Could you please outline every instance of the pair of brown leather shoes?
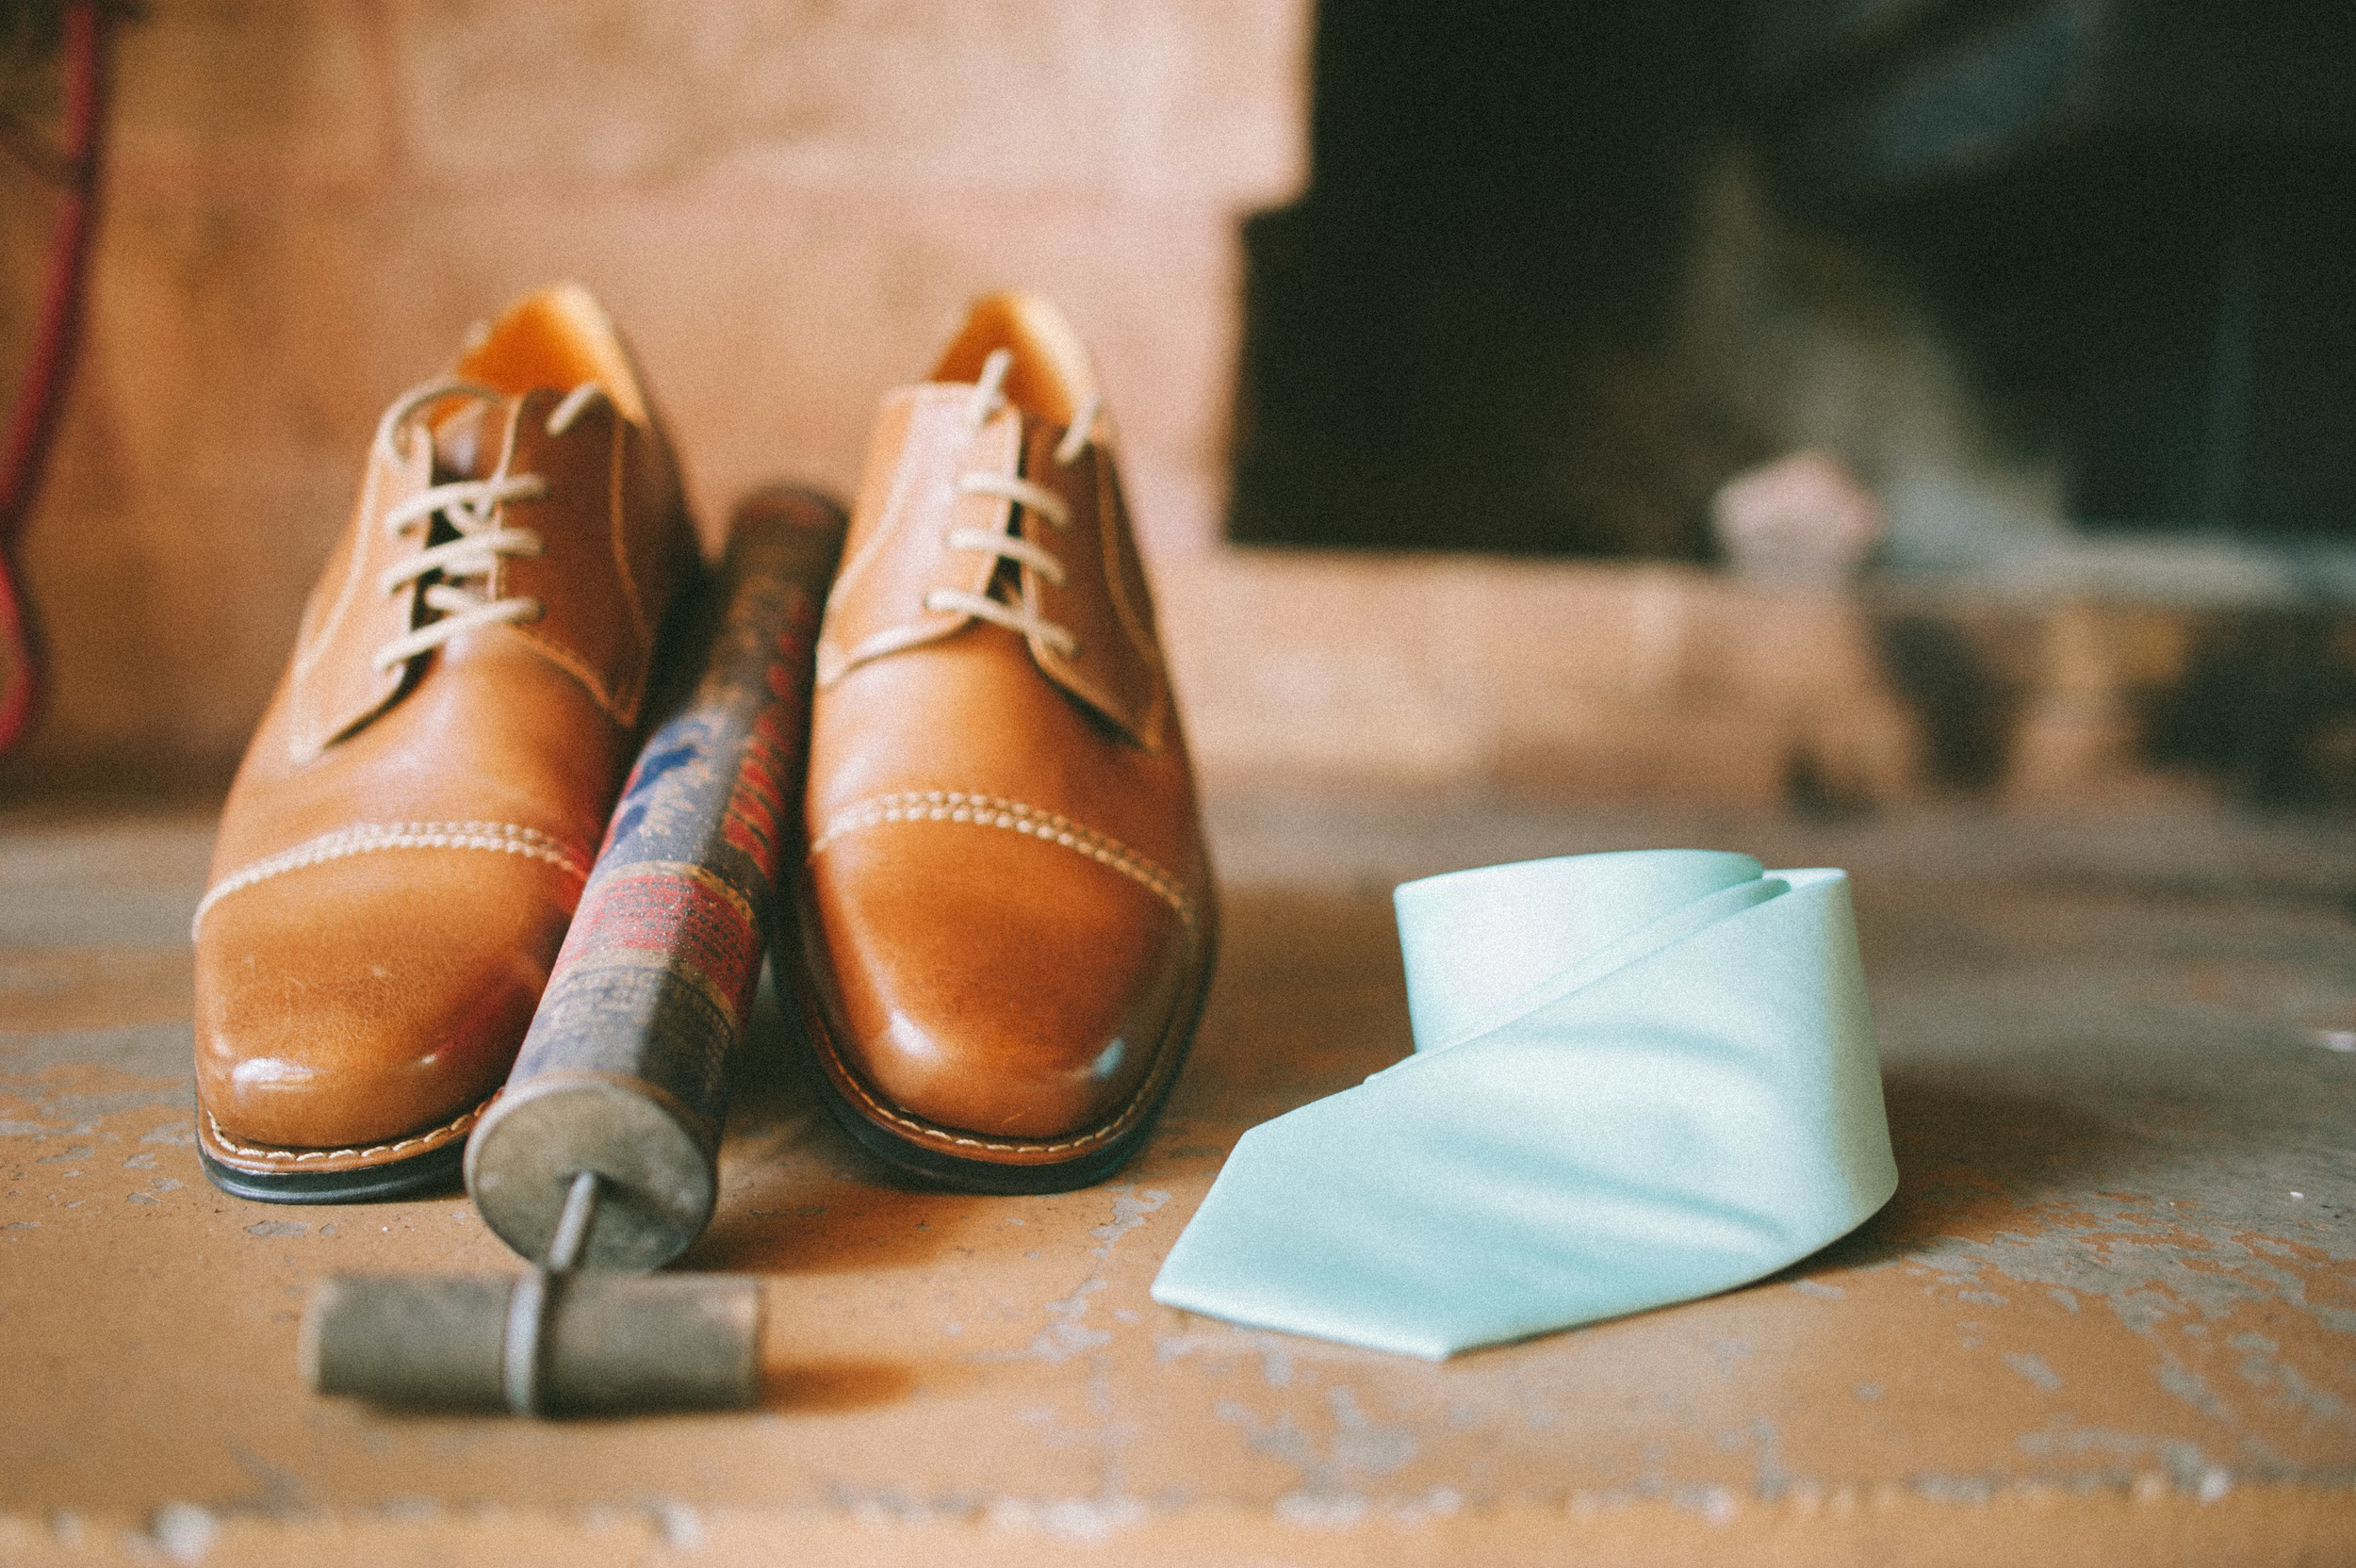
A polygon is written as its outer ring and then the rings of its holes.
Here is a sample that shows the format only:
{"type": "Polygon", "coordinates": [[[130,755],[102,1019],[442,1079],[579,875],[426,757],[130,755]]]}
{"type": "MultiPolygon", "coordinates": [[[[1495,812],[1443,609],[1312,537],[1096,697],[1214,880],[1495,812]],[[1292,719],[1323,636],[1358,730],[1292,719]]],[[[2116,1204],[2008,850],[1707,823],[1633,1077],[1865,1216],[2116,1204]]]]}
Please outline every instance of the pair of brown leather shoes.
{"type": "MultiPolygon", "coordinates": [[[[663,615],[698,569],[695,534],[663,426],[620,337],[586,293],[559,286],[515,305],[441,378],[398,398],[378,428],[354,518],[304,612],[293,660],[233,785],[196,929],[198,1143],[208,1175],[232,1193],[281,1201],[351,1201],[427,1190],[452,1181],[467,1132],[505,1078],[569,922],[633,748],[663,615]]],[[[886,400],[822,634],[806,793],[807,858],[794,880],[799,950],[777,952],[779,982],[798,993],[831,1111],[869,1149],[924,1177],[990,1191],[1053,1191],[1101,1178],[1135,1152],[1176,1073],[1207,983],[1216,917],[1187,762],[1091,368],[1072,333],[1041,301],[1004,295],[980,303],[929,381],[886,400]]]]}

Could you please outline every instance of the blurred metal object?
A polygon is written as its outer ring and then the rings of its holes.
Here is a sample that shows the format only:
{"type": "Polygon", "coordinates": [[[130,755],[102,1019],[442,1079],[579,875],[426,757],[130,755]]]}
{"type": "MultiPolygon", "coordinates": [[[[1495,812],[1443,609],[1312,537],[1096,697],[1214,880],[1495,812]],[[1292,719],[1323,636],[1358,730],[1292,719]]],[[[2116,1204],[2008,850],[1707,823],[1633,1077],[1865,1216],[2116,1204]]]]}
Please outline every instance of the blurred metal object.
{"type": "Polygon", "coordinates": [[[1799,451],[1736,475],[1718,490],[1710,504],[1711,523],[1722,551],[1737,577],[1765,584],[1825,589],[1838,587],[1854,578],[1873,556],[1888,531],[1881,499],[1835,456],[1812,449],[1799,451]]]}

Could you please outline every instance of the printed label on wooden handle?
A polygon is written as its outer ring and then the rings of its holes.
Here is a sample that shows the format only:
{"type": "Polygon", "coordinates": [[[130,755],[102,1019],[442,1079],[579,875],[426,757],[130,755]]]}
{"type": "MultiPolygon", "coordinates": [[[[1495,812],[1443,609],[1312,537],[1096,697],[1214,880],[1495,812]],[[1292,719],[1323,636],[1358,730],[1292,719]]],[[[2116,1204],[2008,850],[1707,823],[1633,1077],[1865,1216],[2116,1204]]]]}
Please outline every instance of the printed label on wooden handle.
{"type": "Polygon", "coordinates": [[[715,1141],[723,1109],[726,1061],[743,1034],[756,988],[777,871],[800,826],[796,811],[820,597],[810,585],[777,569],[780,555],[752,547],[741,552],[701,680],[685,706],[649,737],[630,777],[510,1082],[515,1087],[546,1073],[587,1071],[642,1080],[663,1090],[705,1123],[706,1139],[715,1141]]]}

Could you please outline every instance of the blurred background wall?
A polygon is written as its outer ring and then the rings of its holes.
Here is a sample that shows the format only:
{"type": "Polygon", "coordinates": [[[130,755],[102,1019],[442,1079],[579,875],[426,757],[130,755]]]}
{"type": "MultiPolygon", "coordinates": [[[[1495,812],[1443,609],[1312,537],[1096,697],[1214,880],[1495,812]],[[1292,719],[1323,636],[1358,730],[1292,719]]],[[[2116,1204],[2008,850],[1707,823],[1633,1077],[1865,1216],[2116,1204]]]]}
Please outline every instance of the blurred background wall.
{"type": "MultiPolygon", "coordinates": [[[[1220,514],[1241,213],[1288,197],[1302,179],[1307,0],[900,0],[541,5],[523,0],[148,0],[119,36],[108,177],[82,362],[23,567],[43,621],[55,687],[44,725],[10,767],[12,777],[185,770],[214,776],[236,756],[285,660],[296,612],[348,510],[366,439],[385,401],[448,362],[466,329],[518,293],[563,277],[589,285],[631,336],[675,427],[708,531],[738,492],[771,475],[852,484],[878,395],[924,373],[974,294],[1017,284],[1055,297],[1094,346],[1109,385],[1149,549],[1165,554],[1207,543],[1220,514]]],[[[0,295],[0,388],[13,388],[37,288],[48,199],[29,170],[0,158],[8,286],[0,295]]]]}
{"type": "MultiPolygon", "coordinates": [[[[376,413],[511,296],[561,276],[587,283],[630,333],[676,430],[708,531],[738,491],[771,475],[850,485],[877,394],[922,372],[972,295],[1015,285],[1056,297],[1101,357],[1199,760],[1216,787],[1333,787],[1836,810],[1941,799],[2102,809],[2356,805],[2356,564],[2335,473],[2356,462],[2356,431],[2314,418],[2270,449],[2217,440],[2254,384],[2292,409],[2356,408],[2330,305],[2303,337],[2250,303],[2336,284],[2326,237],[2350,220],[2328,157],[2236,219],[2216,191],[2250,187],[2230,159],[2108,153],[2151,99],[2232,143],[2348,140],[2329,78],[2356,33],[2312,36],[2305,0],[2224,8],[2309,64],[2308,113],[2247,128],[2217,106],[2279,79],[2220,43],[2197,0],[1694,0],[1683,5],[1383,0],[148,0],[120,32],[107,181],[82,365],[21,564],[45,630],[53,694],[42,727],[0,766],[0,796],[73,796],[126,783],[218,789],[282,665],[299,605],[339,528],[376,413]],[[2088,470],[2082,455],[2121,431],[2188,463],[2088,470]],[[2107,336],[2061,333],[2071,299],[2109,301],[2107,336]],[[2106,426],[2072,399],[2119,389],[2106,426]]],[[[51,201],[24,160],[0,157],[0,390],[20,375],[51,201]]],[[[50,113],[53,83],[20,53],[0,86],[18,119],[50,113]]]]}

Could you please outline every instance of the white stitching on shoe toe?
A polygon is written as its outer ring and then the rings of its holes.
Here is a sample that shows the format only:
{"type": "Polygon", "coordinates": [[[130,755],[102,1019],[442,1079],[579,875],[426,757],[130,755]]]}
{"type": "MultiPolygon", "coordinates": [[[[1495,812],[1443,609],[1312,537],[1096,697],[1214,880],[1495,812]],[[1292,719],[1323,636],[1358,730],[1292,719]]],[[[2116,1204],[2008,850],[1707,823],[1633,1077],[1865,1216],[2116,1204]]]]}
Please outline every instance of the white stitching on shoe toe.
{"type": "Polygon", "coordinates": [[[1140,884],[1171,907],[1190,930],[1199,919],[1193,901],[1166,869],[1114,839],[1057,814],[1006,798],[961,791],[903,791],[859,800],[835,813],[809,848],[811,860],[843,835],[888,823],[941,822],[987,826],[1017,832],[1072,850],[1140,884]]]}
{"type": "Polygon", "coordinates": [[[356,823],[321,834],[237,870],[206,890],[190,923],[192,939],[209,908],[228,894],[289,872],[352,856],[393,849],[473,849],[519,855],[548,863],[585,882],[588,874],[588,859],[550,835],[518,825],[483,822],[427,823],[356,823]]]}

